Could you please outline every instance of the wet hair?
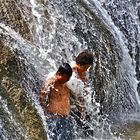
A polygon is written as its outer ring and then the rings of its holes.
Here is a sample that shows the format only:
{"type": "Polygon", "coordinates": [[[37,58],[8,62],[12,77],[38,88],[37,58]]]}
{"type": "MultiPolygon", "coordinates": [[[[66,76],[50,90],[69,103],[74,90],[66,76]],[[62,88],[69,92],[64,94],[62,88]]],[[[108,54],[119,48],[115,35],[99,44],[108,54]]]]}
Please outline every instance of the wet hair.
{"type": "Polygon", "coordinates": [[[86,50],[82,52],[76,57],[76,64],[83,65],[92,65],[93,63],[93,53],[87,50],[86,50]]]}
{"type": "Polygon", "coordinates": [[[71,66],[67,63],[62,63],[64,64],[60,65],[56,73],[57,74],[63,75],[67,75],[69,77],[73,76],[72,75],[72,70],[71,66]]]}

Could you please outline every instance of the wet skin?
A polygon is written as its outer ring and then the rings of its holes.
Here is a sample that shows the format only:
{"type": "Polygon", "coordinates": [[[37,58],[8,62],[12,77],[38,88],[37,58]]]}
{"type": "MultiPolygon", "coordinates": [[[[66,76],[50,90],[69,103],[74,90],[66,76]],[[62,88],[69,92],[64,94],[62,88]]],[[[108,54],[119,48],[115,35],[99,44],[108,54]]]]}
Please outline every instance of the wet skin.
{"type": "Polygon", "coordinates": [[[40,103],[44,111],[44,112],[46,116],[48,112],[51,113],[57,114],[65,116],[68,116],[70,112],[70,97],[69,92],[70,92],[66,85],[65,84],[70,78],[68,76],[62,75],[64,76],[60,75],[55,75],[55,77],[50,79],[45,82],[45,84],[40,93],[40,103]]]}

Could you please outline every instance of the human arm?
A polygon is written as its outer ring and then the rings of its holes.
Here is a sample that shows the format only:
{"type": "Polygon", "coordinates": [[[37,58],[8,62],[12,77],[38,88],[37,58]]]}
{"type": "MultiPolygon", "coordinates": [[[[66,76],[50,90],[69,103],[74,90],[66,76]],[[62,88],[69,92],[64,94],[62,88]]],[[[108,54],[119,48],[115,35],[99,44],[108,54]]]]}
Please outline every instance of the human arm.
{"type": "Polygon", "coordinates": [[[41,105],[43,110],[45,110],[48,100],[48,96],[51,91],[51,85],[52,87],[51,82],[50,80],[46,80],[43,87],[41,89],[39,95],[39,99],[40,105],[41,105]]]}

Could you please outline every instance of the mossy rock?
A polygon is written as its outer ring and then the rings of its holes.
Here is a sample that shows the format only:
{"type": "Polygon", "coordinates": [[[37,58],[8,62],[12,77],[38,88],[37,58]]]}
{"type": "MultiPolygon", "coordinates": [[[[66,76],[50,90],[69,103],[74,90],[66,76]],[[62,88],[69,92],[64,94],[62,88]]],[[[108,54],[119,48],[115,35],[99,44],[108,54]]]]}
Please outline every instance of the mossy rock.
{"type": "MultiPolygon", "coordinates": [[[[34,106],[31,99],[29,99],[23,89],[20,85],[20,83],[22,80],[22,69],[20,63],[21,63],[18,57],[13,53],[11,51],[8,47],[4,46],[4,45],[0,40],[0,96],[7,101],[7,106],[11,111],[18,122],[20,122],[20,125],[25,132],[25,133],[30,140],[46,140],[47,138],[46,134],[42,125],[41,119],[37,113],[37,111],[34,106]]],[[[9,128],[4,128],[7,129],[9,128]]]]}
{"type": "Polygon", "coordinates": [[[29,25],[26,21],[25,17],[24,17],[22,9],[19,8],[18,3],[20,1],[10,0],[1,0],[0,3],[1,6],[0,11],[1,23],[5,24],[5,25],[10,27],[16,31],[18,33],[24,38],[31,41],[32,39],[30,30],[29,25]]]}

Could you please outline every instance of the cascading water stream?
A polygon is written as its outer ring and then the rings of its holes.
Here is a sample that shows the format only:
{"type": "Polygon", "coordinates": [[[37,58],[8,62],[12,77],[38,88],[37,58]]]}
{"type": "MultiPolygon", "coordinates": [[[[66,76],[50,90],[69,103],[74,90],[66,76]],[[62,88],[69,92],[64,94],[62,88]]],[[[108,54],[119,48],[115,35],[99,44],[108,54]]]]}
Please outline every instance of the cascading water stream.
{"type": "Polygon", "coordinates": [[[128,48],[127,47],[128,45],[127,40],[120,30],[115,26],[110,16],[111,15],[108,15],[106,10],[102,7],[99,1],[95,0],[84,0],[86,1],[81,1],[86,5],[87,5],[90,10],[93,10],[93,12],[97,13],[97,14],[103,21],[105,25],[106,23],[107,29],[108,27],[110,31],[114,36],[119,47],[121,47],[121,48],[123,55],[123,61],[121,63],[122,75],[125,76],[126,71],[131,75],[126,75],[126,79],[127,77],[130,83],[131,81],[132,88],[133,88],[136,95],[135,94],[138,103],[140,107],[140,101],[139,96],[137,91],[137,87],[138,81],[136,79],[135,74],[136,76],[135,67],[132,62],[133,61],[130,56],[128,52],[129,52],[128,48]]]}
{"type": "MultiPolygon", "coordinates": [[[[122,33],[119,29],[119,28],[115,26],[110,16],[107,12],[101,5],[99,1],[95,0],[91,0],[87,1],[81,1],[88,5],[90,9],[94,9],[95,11],[93,12],[97,13],[100,18],[102,18],[103,21],[107,26],[114,36],[116,40],[116,41],[121,48],[123,55],[123,59],[121,63],[121,75],[129,81],[132,89],[133,89],[137,100],[138,105],[139,105],[138,107],[140,107],[140,103],[140,99],[137,91],[137,87],[139,82],[136,78],[136,73],[135,69],[136,65],[134,63],[133,65],[134,58],[131,58],[129,54],[129,51],[127,47],[128,46],[128,42],[124,35],[122,33]],[[126,74],[127,73],[129,74],[126,74]]],[[[133,20],[137,22],[136,23],[138,26],[137,20],[133,20]]],[[[133,54],[135,51],[136,50],[133,50],[133,54]]],[[[132,48],[135,49],[135,48],[136,47],[132,48]]],[[[139,25],[138,27],[139,30],[139,25]]],[[[131,94],[130,97],[131,99],[131,94]]]]}
{"type": "MultiPolygon", "coordinates": [[[[118,51],[119,53],[114,53],[116,60],[118,56],[123,58],[114,65],[119,69],[118,75],[111,81],[108,80],[112,79],[107,78],[107,88],[103,87],[106,95],[110,94],[111,90],[117,95],[112,96],[112,103],[119,102],[120,100],[115,100],[117,96],[121,96],[126,89],[120,88],[120,93],[116,94],[118,92],[115,88],[118,79],[121,81],[127,81],[130,89],[127,96],[124,93],[122,104],[126,101],[128,103],[132,104],[134,110],[137,116],[140,105],[140,99],[137,90],[138,81],[136,79],[135,64],[133,65],[132,61],[136,61],[129,56],[128,44],[128,40],[121,31],[114,23],[107,11],[102,5],[103,1],[91,0],[65,1],[61,0],[51,1],[44,1],[45,4],[40,4],[35,0],[30,0],[30,2],[25,0],[19,2],[26,6],[31,8],[31,22],[29,23],[32,34],[33,41],[31,42],[24,39],[21,35],[4,23],[0,23],[0,31],[5,38],[4,41],[6,45],[10,47],[13,52],[18,52],[19,58],[25,61],[25,65],[29,67],[28,72],[29,73],[25,73],[26,77],[21,84],[25,89],[34,102],[35,106],[41,117],[43,121],[44,127],[47,133],[47,129],[44,116],[41,108],[38,103],[38,87],[34,84],[36,80],[35,77],[38,76],[39,81],[44,81],[47,77],[49,73],[55,71],[62,62],[67,62],[69,63],[74,60],[75,56],[84,49],[91,49],[95,54],[97,49],[101,55],[104,54],[102,49],[109,51],[106,41],[100,31],[96,30],[96,27],[92,21],[95,18],[91,17],[95,14],[98,17],[102,23],[98,23],[102,25],[108,30],[115,40],[115,44],[113,49],[118,51]],[[100,39],[96,41],[95,47],[90,42],[95,39],[100,39]],[[44,12],[45,10],[47,10],[47,18],[44,12]],[[32,72],[31,66],[34,70],[32,72]],[[82,30],[80,33],[80,29],[82,30]],[[109,90],[109,86],[111,87],[109,90]]],[[[112,131],[112,127],[113,123],[109,123],[106,117],[98,115],[100,106],[102,104],[96,102],[95,100],[91,101],[91,97],[94,92],[93,90],[96,88],[93,84],[93,77],[97,77],[91,74],[96,72],[94,68],[98,65],[95,61],[94,67],[90,75],[91,76],[89,84],[89,94],[90,96],[87,100],[87,111],[92,112],[91,116],[92,120],[83,122],[88,127],[89,131],[86,138],[91,139],[110,139],[115,140],[120,139],[121,133],[116,137],[114,136],[115,132],[112,131]]],[[[80,129],[77,133],[77,139],[85,139],[84,133],[84,129],[80,129]]],[[[118,107],[123,119],[127,112],[122,106],[118,107]],[[122,112],[125,110],[126,112],[122,112]]],[[[111,58],[110,54],[106,52],[104,60],[106,64],[111,58]]],[[[110,76],[110,68],[105,68],[109,75],[103,75],[106,77],[110,76]]],[[[0,130],[3,131],[3,140],[5,135],[6,139],[7,138],[5,130],[0,128],[0,130]]],[[[21,127],[19,130],[21,135],[25,135],[21,127]]],[[[100,68],[103,63],[100,57],[99,64],[100,68]]],[[[14,123],[16,127],[20,127],[19,123],[14,123]]],[[[3,100],[0,97],[0,104],[3,100]]],[[[0,120],[0,125],[2,126],[1,118],[0,120]]],[[[27,139],[27,136],[24,136],[24,139],[27,139]]],[[[12,117],[11,120],[16,121],[12,117]]],[[[23,16],[27,16],[26,14],[23,16]]],[[[111,111],[115,114],[115,112],[111,111]]],[[[140,33],[139,29],[138,32],[140,33]]]]}
{"type": "MultiPolygon", "coordinates": [[[[4,118],[1,118],[0,121],[0,138],[3,140],[7,140],[9,139],[14,140],[12,137],[12,135],[15,135],[17,140],[18,138],[19,140],[18,132],[22,137],[23,138],[24,138],[28,140],[30,139],[28,137],[22,128],[20,127],[20,123],[18,122],[17,121],[12,114],[12,112],[8,109],[7,104],[7,102],[5,100],[4,101],[0,95],[0,105],[1,103],[3,107],[3,111],[7,114],[8,118],[7,122],[11,122],[12,124],[13,122],[13,125],[11,129],[11,132],[14,131],[14,133],[8,134],[4,128],[5,127],[5,123],[4,125],[3,122],[4,118]]],[[[8,123],[7,123],[7,127],[8,127],[8,123]]]]}
{"type": "MultiPolygon", "coordinates": [[[[138,59],[136,60],[137,57],[139,57],[139,50],[140,44],[139,40],[140,30],[139,17],[138,13],[139,5],[139,1],[136,0],[132,1],[118,1],[118,2],[114,0],[106,2],[101,0],[102,5],[106,10],[109,15],[112,19],[112,21],[117,28],[119,28],[121,34],[123,34],[123,41],[121,46],[123,51],[125,47],[126,51],[127,49],[127,53],[124,53],[124,60],[122,64],[122,69],[124,74],[129,68],[129,75],[126,75],[126,77],[133,87],[134,92],[139,106],[138,105],[138,109],[140,105],[139,90],[138,91],[139,87],[139,61],[138,59]],[[124,41],[125,43],[125,45],[122,44],[124,41]],[[114,20],[117,19],[119,20],[114,20]],[[131,63],[128,63],[129,62],[131,63]]],[[[139,114],[135,115],[134,114],[134,118],[139,116],[139,114]]]]}

